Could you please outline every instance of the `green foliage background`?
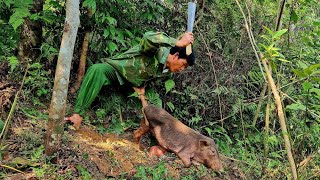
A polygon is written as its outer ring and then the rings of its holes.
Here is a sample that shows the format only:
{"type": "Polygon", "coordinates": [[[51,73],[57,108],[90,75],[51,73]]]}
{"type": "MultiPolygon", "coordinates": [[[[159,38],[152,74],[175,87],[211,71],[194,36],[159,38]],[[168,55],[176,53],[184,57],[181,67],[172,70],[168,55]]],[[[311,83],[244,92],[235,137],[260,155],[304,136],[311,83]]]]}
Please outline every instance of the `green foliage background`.
{"type": "MultiPolygon", "coordinates": [[[[258,100],[264,84],[264,79],[254,55],[244,25],[242,16],[234,0],[209,0],[201,7],[202,1],[198,2],[198,23],[194,30],[196,41],[194,45],[197,55],[197,65],[167,80],[161,79],[147,85],[150,90],[149,99],[159,104],[187,125],[215,139],[222,154],[239,159],[239,165],[248,177],[257,178],[290,178],[290,169],[287,161],[275,106],[271,102],[270,131],[266,138],[264,134],[267,94],[265,94],[256,124],[252,127],[252,122],[258,106],[258,100]],[[265,143],[270,148],[267,157],[264,153],[265,143]]],[[[320,103],[320,8],[317,0],[293,0],[287,2],[282,22],[282,30],[275,33],[274,29],[278,3],[275,1],[253,0],[247,1],[251,16],[253,32],[261,50],[269,58],[273,73],[282,97],[289,132],[296,162],[300,162],[310,155],[315,155],[314,160],[310,162],[310,168],[299,167],[299,173],[302,179],[313,177],[319,171],[320,103]]],[[[75,49],[71,81],[75,80],[82,40],[86,31],[91,31],[91,40],[87,59],[88,65],[100,62],[99,59],[119,53],[138,43],[143,33],[148,30],[165,31],[173,37],[177,37],[186,30],[186,18],[187,1],[125,0],[98,1],[94,0],[83,0],[81,4],[81,23],[75,49]]],[[[42,12],[35,14],[30,12],[34,1],[0,0],[0,26],[0,63],[11,81],[18,83],[26,64],[17,60],[15,51],[19,40],[19,31],[25,18],[42,21],[44,41],[41,46],[41,56],[30,61],[31,66],[24,90],[25,98],[19,103],[27,105],[19,107],[23,115],[35,116],[38,112],[25,110],[30,108],[46,107],[50,100],[54,72],[61,39],[64,20],[65,2],[57,0],[46,0],[42,12]]],[[[131,112],[140,107],[138,101],[134,94],[129,98],[110,96],[106,99],[104,94],[93,106],[93,111],[85,119],[96,118],[95,122],[87,122],[101,127],[101,132],[106,132],[101,123],[114,122],[111,130],[121,133],[123,127],[136,126],[141,115],[131,112]],[[125,124],[115,125],[120,117],[126,119],[125,124]]],[[[134,91],[126,92],[129,87],[123,91],[129,97],[134,91]]],[[[75,97],[68,97],[72,104],[75,97]]],[[[84,173],[83,167],[76,167],[84,173]]]]}

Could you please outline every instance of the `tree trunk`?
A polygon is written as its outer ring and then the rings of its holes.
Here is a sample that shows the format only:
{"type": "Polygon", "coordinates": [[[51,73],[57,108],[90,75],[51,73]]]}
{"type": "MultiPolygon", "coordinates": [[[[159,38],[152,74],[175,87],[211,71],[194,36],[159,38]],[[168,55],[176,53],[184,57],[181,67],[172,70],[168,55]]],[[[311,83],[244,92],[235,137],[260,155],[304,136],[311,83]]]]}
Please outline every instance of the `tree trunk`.
{"type": "MultiPolygon", "coordinates": [[[[20,39],[17,50],[18,54],[18,57],[21,62],[23,62],[27,59],[29,59],[33,60],[39,56],[40,52],[40,48],[42,40],[42,26],[40,22],[41,21],[32,21],[28,18],[26,18],[21,28],[20,35],[20,39]]],[[[35,0],[34,3],[33,7],[31,10],[32,13],[38,13],[42,11],[43,9],[43,5],[44,1],[42,0],[35,0]]]]}
{"type": "Polygon", "coordinates": [[[90,36],[90,32],[86,32],[85,36],[83,41],[81,54],[79,66],[78,70],[77,79],[74,85],[70,90],[71,94],[74,94],[79,88],[82,82],[83,76],[84,78],[86,64],[86,60],[88,49],[89,42],[90,36]]]}
{"type": "Polygon", "coordinates": [[[79,14],[79,0],[66,0],[66,18],[64,26],[64,31],[62,39],[61,44],[56,70],[54,85],[50,107],[46,138],[46,155],[51,155],[56,152],[59,147],[61,142],[61,138],[63,134],[63,130],[65,111],[69,80],[70,71],[71,63],[73,55],[74,47],[78,29],[80,23],[79,14]]]}

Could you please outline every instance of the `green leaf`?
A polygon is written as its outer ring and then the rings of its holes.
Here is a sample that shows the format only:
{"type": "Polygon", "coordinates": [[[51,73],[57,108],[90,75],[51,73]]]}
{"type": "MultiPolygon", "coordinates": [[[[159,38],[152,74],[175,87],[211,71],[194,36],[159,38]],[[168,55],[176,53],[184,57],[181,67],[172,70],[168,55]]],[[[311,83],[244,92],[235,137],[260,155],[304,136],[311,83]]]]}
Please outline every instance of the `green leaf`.
{"type": "Polygon", "coordinates": [[[275,33],[273,36],[273,38],[278,38],[282,35],[287,32],[287,29],[284,29],[280,30],[276,32],[275,33]]]}
{"type": "Polygon", "coordinates": [[[108,44],[108,50],[110,54],[111,54],[116,50],[118,49],[117,45],[115,43],[111,42],[109,43],[108,44]]]}
{"type": "Polygon", "coordinates": [[[106,38],[108,37],[110,33],[108,29],[104,29],[104,32],[103,37],[106,38]]]}
{"type": "Polygon", "coordinates": [[[311,75],[313,75],[320,74],[320,70],[314,70],[316,71],[312,71],[311,75]]]}
{"type": "Polygon", "coordinates": [[[166,81],[165,84],[166,94],[171,90],[174,88],[175,84],[175,82],[171,79],[170,79],[166,81]]]}
{"type": "Polygon", "coordinates": [[[134,36],[129,30],[125,29],[125,30],[127,34],[130,38],[134,38],[134,36]]]}
{"type": "Polygon", "coordinates": [[[205,129],[210,137],[211,135],[212,137],[212,134],[213,130],[207,127],[205,127],[205,129]]]}
{"type": "Polygon", "coordinates": [[[315,69],[319,68],[320,66],[320,64],[315,64],[310,66],[306,69],[308,69],[312,71],[315,69]]]}
{"type": "Polygon", "coordinates": [[[320,21],[314,21],[313,24],[315,26],[320,26],[320,21]]]}
{"type": "Polygon", "coordinates": [[[299,103],[294,103],[289,105],[288,106],[287,104],[286,109],[297,110],[304,110],[305,112],[306,108],[303,104],[299,103]]]}
{"type": "Polygon", "coordinates": [[[291,14],[290,19],[295,23],[299,22],[298,21],[298,16],[294,10],[293,10],[291,14]]]}
{"type": "Polygon", "coordinates": [[[127,97],[138,97],[138,93],[136,92],[133,93],[127,97]]]}
{"type": "Polygon", "coordinates": [[[279,159],[283,157],[276,152],[272,152],[271,151],[270,156],[274,158],[279,158],[279,159]]]}
{"type": "Polygon", "coordinates": [[[85,0],[83,3],[82,7],[87,7],[92,10],[92,14],[94,14],[96,11],[96,1],[94,0],[85,0]]]}
{"type": "Polygon", "coordinates": [[[0,133],[2,131],[4,124],[4,123],[0,118],[0,133]]]}
{"type": "Polygon", "coordinates": [[[28,9],[26,8],[15,8],[14,10],[14,14],[11,15],[9,21],[9,22],[13,27],[15,31],[19,26],[23,24],[24,20],[24,18],[29,16],[31,15],[28,9]]]}
{"type": "MultiPolygon", "coordinates": [[[[316,88],[312,88],[311,87],[310,92],[314,92],[315,93],[320,97],[320,89],[316,88]]],[[[1,128],[0,127],[0,129],[1,129],[1,128]]]]}
{"type": "Polygon", "coordinates": [[[18,59],[14,56],[10,56],[12,57],[7,57],[8,61],[9,59],[9,64],[11,68],[10,71],[12,72],[19,63],[18,59]]]}
{"type": "Polygon", "coordinates": [[[305,62],[299,61],[297,62],[300,68],[304,69],[308,68],[307,64],[303,63],[305,62]]]}
{"type": "Polygon", "coordinates": [[[299,78],[303,78],[308,76],[303,72],[296,69],[293,69],[293,71],[297,76],[298,74],[299,78]]]}
{"type": "Polygon", "coordinates": [[[313,81],[320,82],[320,78],[316,77],[312,77],[311,80],[313,81]]]}
{"type": "Polygon", "coordinates": [[[277,58],[277,60],[279,60],[283,62],[291,62],[287,60],[282,58],[277,58]]]}
{"type": "Polygon", "coordinates": [[[111,25],[112,25],[116,26],[117,22],[117,20],[112,17],[108,16],[106,18],[110,24],[111,25]]]}
{"type": "Polygon", "coordinates": [[[265,26],[263,26],[268,32],[271,36],[272,35],[274,34],[272,30],[265,26]]]}
{"type": "Polygon", "coordinates": [[[311,83],[307,81],[302,84],[304,91],[307,91],[313,87],[311,83]]]}
{"type": "Polygon", "coordinates": [[[112,36],[112,38],[114,38],[116,33],[116,29],[112,26],[111,27],[110,25],[109,30],[112,36]]]}
{"type": "MultiPolygon", "coordinates": [[[[9,8],[11,4],[15,3],[14,2],[14,0],[5,0],[4,2],[7,7],[9,8]]],[[[2,0],[2,2],[3,2],[3,1],[2,0]]]]}
{"type": "Polygon", "coordinates": [[[43,154],[43,153],[45,149],[43,145],[42,145],[35,150],[33,152],[31,156],[31,161],[35,161],[34,162],[38,161],[43,154]]]}
{"type": "Polygon", "coordinates": [[[151,89],[152,90],[147,90],[146,94],[145,92],[146,96],[146,97],[150,103],[155,105],[160,108],[162,108],[162,100],[160,98],[159,94],[155,92],[155,91],[151,89]]]}
{"type": "Polygon", "coordinates": [[[175,107],[172,102],[167,102],[166,104],[172,112],[173,110],[174,112],[175,107]]]}

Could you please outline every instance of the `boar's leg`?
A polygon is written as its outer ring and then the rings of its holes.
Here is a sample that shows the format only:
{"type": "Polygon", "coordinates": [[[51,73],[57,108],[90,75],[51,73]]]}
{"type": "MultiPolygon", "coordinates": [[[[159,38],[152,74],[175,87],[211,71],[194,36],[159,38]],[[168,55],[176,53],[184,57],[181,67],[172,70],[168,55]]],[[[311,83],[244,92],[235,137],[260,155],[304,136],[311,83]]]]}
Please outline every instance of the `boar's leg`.
{"type": "Polygon", "coordinates": [[[181,159],[185,167],[190,167],[191,165],[191,161],[190,152],[189,152],[185,149],[184,149],[178,153],[177,154],[180,159],[181,159]]]}
{"type": "Polygon", "coordinates": [[[191,160],[191,163],[196,166],[198,166],[202,164],[194,160],[191,160]]]}
{"type": "Polygon", "coordinates": [[[141,136],[142,136],[148,132],[150,128],[145,124],[145,120],[143,118],[140,122],[140,126],[136,131],[135,129],[133,137],[134,143],[139,144],[140,142],[141,136]]]}

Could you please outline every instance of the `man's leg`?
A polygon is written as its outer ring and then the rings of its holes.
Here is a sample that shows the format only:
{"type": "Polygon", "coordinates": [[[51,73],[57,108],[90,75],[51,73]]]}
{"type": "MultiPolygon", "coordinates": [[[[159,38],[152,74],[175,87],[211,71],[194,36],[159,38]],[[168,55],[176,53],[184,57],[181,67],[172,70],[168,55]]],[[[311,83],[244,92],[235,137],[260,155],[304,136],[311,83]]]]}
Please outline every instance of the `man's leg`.
{"type": "Polygon", "coordinates": [[[113,81],[117,79],[116,75],[112,66],[108,64],[104,64],[100,63],[101,64],[95,64],[90,67],[87,72],[81,85],[76,102],[74,110],[75,114],[72,114],[74,115],[65,119],[69,120],[74,123],[74,127],[77,129],[80,127],[83,117],[86,111],[90,106],[93,101],[101,90],[102,86],[106,85],[110,85],[113,81]]]}

